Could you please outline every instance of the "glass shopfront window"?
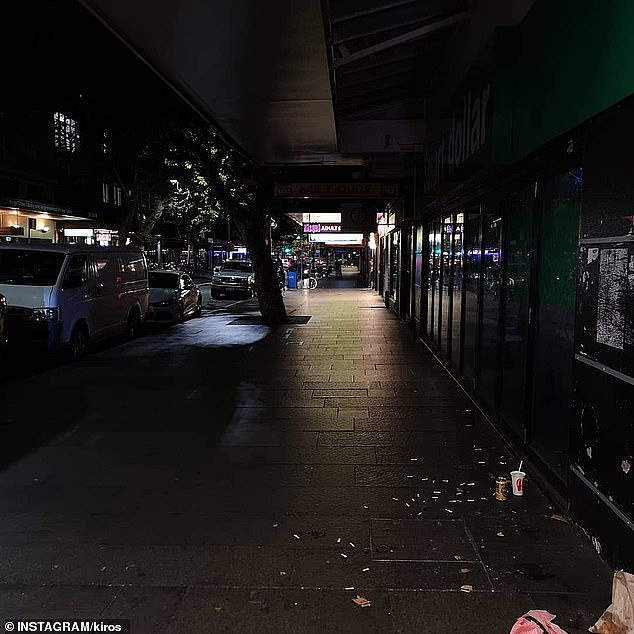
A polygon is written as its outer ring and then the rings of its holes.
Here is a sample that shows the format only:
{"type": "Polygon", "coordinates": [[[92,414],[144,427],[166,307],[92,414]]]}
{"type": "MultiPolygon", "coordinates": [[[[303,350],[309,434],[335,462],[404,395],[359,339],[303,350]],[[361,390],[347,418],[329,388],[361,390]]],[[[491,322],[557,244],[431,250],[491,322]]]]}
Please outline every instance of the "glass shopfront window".
{"type": "Polygon", "coordinates": [[[564,483],[567,478],[573,410],[574,336],[582,170],[574,170],[551,176],[534,176],[532,180],[510,181],[457,212],[450,212],[429,221],[425,228],[428,250],[427,277],[418,270],[425,257],[416,244],[416,284],[423,283],[427,305],[422,315],[426,322],[426,336],[459,373],[465,385],[488,411],[496,414],[502,424],[529,447],[564,483]]]}
{"type": "Polygon", "coordinates": [[[442,221],[441,250],[440,259],[441,268],[440,287],[440,322],[438,330],[439,334],[438,344],[439,348],[443,353],[447,354],[448,349],[451,309],[452,263],[453,254],[452,252],[453,216],[445,216],[442,221]]]}
{"type": "Polygon", "coordinates": [[[529,336],[529,306],[530,300],[531,266],[533,255],[533,220],[534,186],[530,186],[509,197],[505,206],[507,215],[505,244],[506,268],[503,287],[505,307],[504,328],[502,351],[502,377],[500,407],[501,418],[507,424],[522,438],[526,424],[526,370],[529,336]]]}
{"type": "Polygon", "coordinates": [[[421,291],[423,282],[423,242],[424,234],[422,226],[418,226],[415,230],[415,272],[414,285],[415,289],[414,308],[414,315],[416,320],[420,322],[421,316],[421,307],[422,295],[421,291]]]}
{"type": "MultiPolygon", "coordinates": [[[[440,266],[441,236],[440,223],[436,221],[432,225],[433,242],[429,243],[432,248],[431,253],[430,292],[429,290],[431,302],[430,305],[431,313],[430,318],[428,323],[430,340],[437,337],[439,318],[439,306],[440,298],[439,294],[440,282],[440,266]]],[[[430,242],[432,239],[432,235],[430,235],[430,242]]]]}
{"type": "Polygon", "coordinates": [[[434,242],[434,231],[433,222],[426,226],[427,242],[427,259],[426,264],[427,268],[426,291],[426,313],[425,334],[430,341],[433,333],[433,283],[434,269],[433,264],[434,242]]]}
{"type": "Polygon", "coordinates": [[[460,367],[461,363],[461,329],[462,307],[463,271],[463,248],[464,214],[459,212],[455,217],[453,236],[453,274],[452,297],[451,342],[451,360],[456,367],[460,367]]]}
{"type": "Polygon", "coordinates": [[[399,231],[394,231],[390,236],[390,298],[395,304],[398,300],[399,272],[399,231]]]}
{"type": "Polygon", "coordinates": [[[501,238],[502,218],[498,211],[484,213],[482,223],[482,310],[480,338],[478,394],[491,409],[496,406],[498,370],[499,362],[498,355],[499,321],[501,267],[501,238]]]}
{"type": "Polygon", "coordinates": [[[481,277],[481,250],[480,217],[479,207],[465,212],[464,237],[464,301],[463,305],[464,317],[464,333],[463,374],[474,386],[476,377],[479,322],[479,292],[481,277]]]}
{"type": "Polygon", "coordinates": [[[534,343],[534,383],[532,424],[530,432],[530,442],[538,453],[562,479],[566,477],[573,398],[572,377],[574,353],[574,335],[577,257],[581,190],[581,178],[578,172],[567,172],[544,181],[537,259],[537,298],[534,343]]]}

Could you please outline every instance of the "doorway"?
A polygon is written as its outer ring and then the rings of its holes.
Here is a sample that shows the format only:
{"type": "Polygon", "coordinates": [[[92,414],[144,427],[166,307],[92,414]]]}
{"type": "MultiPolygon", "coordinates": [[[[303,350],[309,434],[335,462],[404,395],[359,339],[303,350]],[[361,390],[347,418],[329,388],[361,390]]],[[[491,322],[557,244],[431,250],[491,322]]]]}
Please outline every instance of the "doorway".
{"type": "Polygon", "coordinates": [[[581,199],[581,170],[577,168],[542,180],[540,212],[536,224],[537,243],[534,273],[532,353],[532,374],[533,380],[531,418],[528,441],[532,448],[563,482],[567,479],[571,424],[572,420],[574,340],[577,258],[581,199]]]}

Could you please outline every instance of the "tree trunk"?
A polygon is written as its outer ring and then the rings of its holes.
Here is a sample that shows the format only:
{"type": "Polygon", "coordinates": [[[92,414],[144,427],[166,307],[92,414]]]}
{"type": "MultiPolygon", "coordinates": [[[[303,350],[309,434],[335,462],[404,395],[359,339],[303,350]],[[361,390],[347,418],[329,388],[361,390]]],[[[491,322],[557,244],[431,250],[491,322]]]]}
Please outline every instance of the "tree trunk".
{"type": "Polygon", "coordinates": [[[165,205],[165,200],[158,198],[156,200],[153,208],[143,227],[135,238],[135,243],[142,244],[149,238],[156,224],[163,214],[165,205]]]}
{"type": "Polygon", "coordinates": [[[242,226],[253,264],[255,276],[255,284],[260,310],[265,323],[272,326],[287,323],[288,319],[277,275],[267,242],[268,231],[266,225],[266,215],[253,205],[246,213],[244,218],[236,219],[242,226]]]}
{"type": "Polygon", "coordinates": [[[137,216],[138,207],[136,197],[136,196],[128,198],[128,211],[119,231],[120,246],[124,246],[129,236],[137,216]]]}

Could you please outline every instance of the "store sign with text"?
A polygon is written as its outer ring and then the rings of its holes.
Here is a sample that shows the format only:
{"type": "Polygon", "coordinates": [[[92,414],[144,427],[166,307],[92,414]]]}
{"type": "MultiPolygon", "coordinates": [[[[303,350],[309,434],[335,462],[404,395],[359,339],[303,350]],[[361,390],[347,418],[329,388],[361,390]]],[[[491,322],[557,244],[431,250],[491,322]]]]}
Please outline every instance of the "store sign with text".
{"type": "Polygon", "coordinates": [[[341,233],[341,224],[333,224],[311,223],[303,223],[303,232],[308,234],[323,233],[341,233]]]}
{"type": "Polygon", "coordinates": [[[393,182],[337,182],[333,183],[320,182],[316,183],[276,183],[274,189],[274,197],[299,198],[385,198],[391,198],[398,195],[398,184],[393,182]]]}
{"type": "Polygon", "coordinates": [[[451,122],[432,151],[426,154],[424,165],[424,190],[428,193],[450,176],[463,164],[473,164],[481,161],[482,150],[489,145],[492,114],[491,101],[491,84],[487,83],[483,88],[476,90],[469,90],[462,96],[460,106],[451,113],[451,122]]]}

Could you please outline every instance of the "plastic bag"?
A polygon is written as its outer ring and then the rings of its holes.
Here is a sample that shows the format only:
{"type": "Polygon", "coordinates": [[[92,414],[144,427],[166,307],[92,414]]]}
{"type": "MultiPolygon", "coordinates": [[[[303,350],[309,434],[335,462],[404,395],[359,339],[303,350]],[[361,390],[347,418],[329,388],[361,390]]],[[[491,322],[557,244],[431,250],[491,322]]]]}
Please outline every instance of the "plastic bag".
{"type": "Polygon", "coordinates": [[[616,572],[613,579],[612,598],[612,603],[597,622],[589,631],[595,634],[634,634],[634,575],[625,572],[621,570],[616,572]]]}
{"type": "Polygon", "coordinates": [[[544,610],[532,610],[527,613],[516,622],[509,634],[565,634],[567,633],[553,622],[556,616],[544,610]]]}

